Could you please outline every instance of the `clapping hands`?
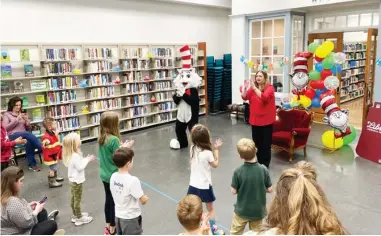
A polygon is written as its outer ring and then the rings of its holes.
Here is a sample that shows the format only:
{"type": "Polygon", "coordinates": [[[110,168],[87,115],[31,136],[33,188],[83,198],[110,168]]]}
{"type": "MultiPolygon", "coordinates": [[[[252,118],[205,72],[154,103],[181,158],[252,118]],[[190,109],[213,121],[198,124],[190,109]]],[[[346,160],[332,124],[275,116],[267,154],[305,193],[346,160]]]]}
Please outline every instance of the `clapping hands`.
{"type": "Polygon", "coordinates": [[[221,139],[219,137],[215,142],[215,146],[214,144],[215,149],[219,149],[222,145],[223,143],[221,139]]]}
{"type": "Polygon", "coordinates": [[[126,147],[131,149],[135,142],[134,140],[127,140],[120,146],[122,147],[126,147]]]}

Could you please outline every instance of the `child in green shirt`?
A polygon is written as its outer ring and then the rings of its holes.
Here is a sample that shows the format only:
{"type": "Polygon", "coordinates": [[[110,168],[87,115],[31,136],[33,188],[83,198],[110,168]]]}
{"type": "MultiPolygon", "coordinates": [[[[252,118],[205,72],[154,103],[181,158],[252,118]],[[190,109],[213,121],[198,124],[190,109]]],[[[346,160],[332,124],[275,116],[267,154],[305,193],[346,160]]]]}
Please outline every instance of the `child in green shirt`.
{"type": "Polygon", "coordinates": [[[118,170],[112,159],[114,151],[120,147],[126,147],[131,148],[135,142],[132,140],[128,140],[121,144],[121,140],[119,126],[119,117],[117,113],[113,112],[105,112],[101,114],[100,125],[100,135],[98,140],[99,146],[99,151],[98,151],[100,163],[100,177],[102,181],[104,186],[106,199],[105,202],[105,209],[104,207],[106,222],[106,226],[104,234],[108,235],[112,235],[116,234],[115,225],[115,206],[113,198],[110,189],[110,179],[112,174],[118,170]]]}

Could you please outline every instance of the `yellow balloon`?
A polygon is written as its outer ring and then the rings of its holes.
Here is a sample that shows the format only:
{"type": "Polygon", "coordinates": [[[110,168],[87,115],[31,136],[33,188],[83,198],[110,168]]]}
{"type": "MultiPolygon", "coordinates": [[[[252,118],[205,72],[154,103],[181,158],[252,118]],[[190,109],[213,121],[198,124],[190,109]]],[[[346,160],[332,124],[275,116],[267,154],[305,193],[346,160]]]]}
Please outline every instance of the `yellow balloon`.
{"type": "Polygon", "coordinates": [[[328,52],[327,52],[325,48],[321,45],[316,49],[315,54],[316,56],[320,58],[324,58],[330,53],[328,52]]]}
{"type": "Polygon", "coordinates": [[[341,138],[335,138],[333,129],[325,132],[324,133],[322,136],[322,142],[325,147],[331,149],[338,149],[342,147],[343,145],[343,139],[341,138]]]}
{"type": "Polygon", "coordinates": [[[251,61],[249,61],[248,64],[248,65],[250,68],[255,64],[251,61]]]}
{"type": "Polygon", "coordinates": [[[329,53],[333,51],[334,49],[334,43],[331,41],[326,41],[321,45],[325,48],[326,48],[327,51],[329,51],[329,53]]]}
{"type": "Polygon", "coordinates": [[[311,99],[304,95],[301,95],[300,98],[299,103],[305,108],[306,108],[310,107],[312,103],[311,99]]]}

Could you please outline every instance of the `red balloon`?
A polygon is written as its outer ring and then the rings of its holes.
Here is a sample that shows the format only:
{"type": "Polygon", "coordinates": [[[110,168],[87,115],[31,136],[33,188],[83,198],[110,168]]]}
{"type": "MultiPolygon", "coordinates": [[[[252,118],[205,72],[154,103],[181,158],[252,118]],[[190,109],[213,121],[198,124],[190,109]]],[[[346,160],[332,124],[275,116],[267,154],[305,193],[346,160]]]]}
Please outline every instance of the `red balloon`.
{"type": "Polygon", "coordinates": [[[324,69],[321,73],[321,80],[323,80],[324,81],[327,77],[332,75],[332,71],[330,70],[324,69]]]}
{"type": "Polygon", "coordinates": [[[322,80],[314,81],[314,80],[310,82],[310,87],[312,87],[314,89],[325,89],[324,81],[322,80]]]}
{"type": "Polygon", "coordinates": [[[305,91],[304,95],[311,99],[313,99],[316,95],[316,93],[314,89],[310,88],[309,88],[305,91]]]}
{"type": "Polygon", "coordinates": [[[315,56],[315,60],[318,62],[322,62],[323,60],[323,58],[318,58],[320,57],[315,56]]]}

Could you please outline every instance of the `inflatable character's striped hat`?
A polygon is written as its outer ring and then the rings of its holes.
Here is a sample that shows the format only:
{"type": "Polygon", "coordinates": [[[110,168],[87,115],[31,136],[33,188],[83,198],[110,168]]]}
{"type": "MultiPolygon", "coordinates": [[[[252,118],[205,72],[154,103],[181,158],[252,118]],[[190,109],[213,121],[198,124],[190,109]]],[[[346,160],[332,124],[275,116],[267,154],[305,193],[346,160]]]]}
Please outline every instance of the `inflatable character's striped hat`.
{"type": "Polygon", "coordinates": [[[180,49],[180,53],[182,61],[182,69],[190,69],[191,67],[191,56],[190,49],[188,45],[186,45],[181,48],[180,49]]]}

